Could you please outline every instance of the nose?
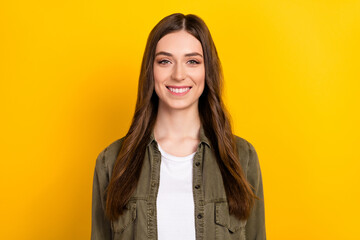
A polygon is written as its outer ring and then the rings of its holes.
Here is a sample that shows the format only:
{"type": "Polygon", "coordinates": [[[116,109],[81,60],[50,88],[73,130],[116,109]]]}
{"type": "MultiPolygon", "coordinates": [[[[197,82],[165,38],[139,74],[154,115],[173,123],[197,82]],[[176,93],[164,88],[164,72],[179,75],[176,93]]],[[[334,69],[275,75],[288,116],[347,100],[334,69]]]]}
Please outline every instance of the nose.
{"type": "Polygon", "coordinates": [[[175,64],[174,69],[173,67],[172,77],[175,81],[176,80],[180,81],[185,79],[186,75],[186,71],[184,67],[180,64],[175,64]]]}

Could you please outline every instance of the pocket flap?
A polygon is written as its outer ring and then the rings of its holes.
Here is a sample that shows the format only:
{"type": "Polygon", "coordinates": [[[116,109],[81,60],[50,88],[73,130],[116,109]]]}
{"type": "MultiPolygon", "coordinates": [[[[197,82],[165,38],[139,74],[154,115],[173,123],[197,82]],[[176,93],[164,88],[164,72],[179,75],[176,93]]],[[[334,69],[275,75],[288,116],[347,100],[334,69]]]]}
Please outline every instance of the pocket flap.
{"type": "Polygon", "coordinates": [[[112,222],[112,225],[114,232],[123,232],[126,228],[128,226],[136,219],[136,214],[137,216],[136,209],[136,202],[130,202],[126,204],[123,214],[119,216],[117,220],[112,222]]]}
{"type": "Polygon", "coordinates": [[[246,225],[246,220],[241,220],[237,219],[234,215],[230,215],[229,212],[228,203],[226,202],[215,202],[215,219],[216,223],[229,229],[229,231],[234,232],[235,232],[246,225]]]}

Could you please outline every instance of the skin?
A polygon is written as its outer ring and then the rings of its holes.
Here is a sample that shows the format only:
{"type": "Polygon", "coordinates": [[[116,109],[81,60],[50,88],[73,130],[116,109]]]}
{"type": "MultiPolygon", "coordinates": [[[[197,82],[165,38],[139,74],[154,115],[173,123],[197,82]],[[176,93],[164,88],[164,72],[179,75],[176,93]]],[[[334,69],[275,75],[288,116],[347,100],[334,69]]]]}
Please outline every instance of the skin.
{"type": "Polygon", "coordinates": [[[199,137],[200,121],[198,109],[198,101],[204,89],[205,83],[205,68],[203,56],[203,50],[200,41],[184,30],[180,30],[166,35],[159,40],[156,49],[154,67],[155,92],[159,98],[159,105],[157,118],[155,123],[154,132],[155,138],[162,148],[168,153],[177,156],[185,156],[195,152],[199,143],[199,137]],[[173,95],[168,88],[170,86],[177,87],[181,86],[186,87],[192,87],[184,96],[173,95]],[[185,56],[190,53],[195,54],[191,56],[185,56]]]}

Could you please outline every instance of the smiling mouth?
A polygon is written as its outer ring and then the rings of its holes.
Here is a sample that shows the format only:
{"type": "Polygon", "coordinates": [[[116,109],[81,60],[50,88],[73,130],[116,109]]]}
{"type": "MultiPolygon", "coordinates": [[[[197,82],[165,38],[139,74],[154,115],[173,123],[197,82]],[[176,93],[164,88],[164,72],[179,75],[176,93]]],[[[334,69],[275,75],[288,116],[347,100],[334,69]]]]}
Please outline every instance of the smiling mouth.
{"type": "Polygon", "coordinates": [[[179,87],[167,86],[166,87],[172,94],[177,95],[184,95],[188,92],[189,92],[192,87],[188,86],[179,87]]]}

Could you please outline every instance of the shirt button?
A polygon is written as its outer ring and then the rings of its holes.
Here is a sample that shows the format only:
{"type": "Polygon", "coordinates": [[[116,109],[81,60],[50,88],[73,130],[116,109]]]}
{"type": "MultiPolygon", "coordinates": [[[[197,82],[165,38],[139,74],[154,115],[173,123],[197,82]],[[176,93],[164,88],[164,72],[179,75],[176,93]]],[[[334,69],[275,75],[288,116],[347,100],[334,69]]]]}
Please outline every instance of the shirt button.
{"type": "Polygon", "coordinates": [[[198,189],[200,188],[200,185],[196,185],[195,188],[198,189]]]}
{"type": "Polygon", "coordinates": [[[196,162],[195,165],[198,166],[200,165],[200,162],[196,162]]]}
{"type": "Polygon", "coordinates": [[[199,219],[201,219],[203,217],[202,214],[198,214],[197,217],[199,219]]]}

